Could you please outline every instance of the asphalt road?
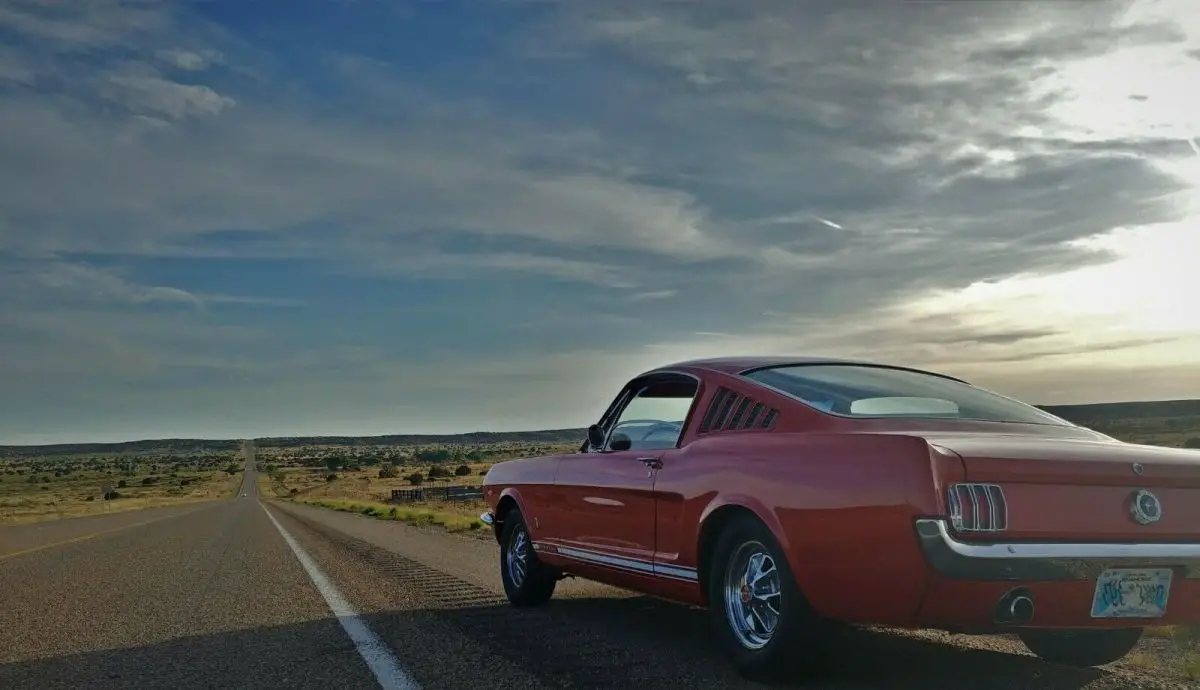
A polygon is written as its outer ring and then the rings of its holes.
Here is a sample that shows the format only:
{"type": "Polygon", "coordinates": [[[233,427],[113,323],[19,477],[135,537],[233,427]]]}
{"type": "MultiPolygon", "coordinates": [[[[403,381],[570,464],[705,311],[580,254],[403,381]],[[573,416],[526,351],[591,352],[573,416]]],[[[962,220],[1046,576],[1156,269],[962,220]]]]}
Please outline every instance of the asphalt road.
{"type": "MultiPolygon", "coordinates": [[[[499,586],[495,545],[481,535],[461,536],[306,507],[258,500],[253,469],[246,470],[245,498],[184,507],[63,521],[42,529],[0,527],[0,688],[544,688],[757,688],[734,675],[711,644],[702,612],[586,582],[565,580],[549,606],[532,612],[508,608],[499,586]]],[[[807,688],[973,688],[1093,690],[1190,687],[1127,669],[1073,670],[1042,663],[1003,638],[964,638],[937,634],[847,630],[841,633],[825,673],[807,688]]]]}

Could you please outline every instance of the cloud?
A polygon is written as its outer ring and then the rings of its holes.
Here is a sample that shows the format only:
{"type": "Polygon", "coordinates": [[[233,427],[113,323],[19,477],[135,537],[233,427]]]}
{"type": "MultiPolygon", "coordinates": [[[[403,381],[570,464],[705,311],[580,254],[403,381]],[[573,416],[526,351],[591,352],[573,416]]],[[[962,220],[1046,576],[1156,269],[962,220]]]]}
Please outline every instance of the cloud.
{"type": "Polygon", "coordinates": [[[47,44],[55,50],[67,52],[78,52],[119,46],[123,43],[150,35],[166,27],[168,19],[157,2],[122,2],[115,0],[101,0],[81,4],[40,2],[36,0],[9,0],[0,10],[0,27],[26,39],[47,44]]]}
{"type": "Polygon", "coordinates": [[[28,275],[34,285],[41,288],[72,293],[87,298],[93,298],[103,301],[113,301],[137,304],[159,301],[168,302],[181,302],[196,306],[200,306],[200,299],[195,295],[184,290],[166,286],[144,286],[129,282],[116,275],[84,266],[61,263],[52,263],[28,275]]]}
{"type": "MultiPolygon", "coordinates": [[[[966,371],[990,381],[1013,381],[1032,398],[1079,398],[1144,366],[1143,394],[1179,390],[1166,373],[1193,364],[1184,347],[1198,330],[1170,301],[1199,287],[1169,249],[1198,228],[1200,177],[1189,88],[1200,76],[1200,29],[1178,3],[926,3],[864,8],[790,3],[544,3],[491,5],[452,27],[425,10],[339,5],[262,20],[243,10],[107,0],[86,4],[7,2],[0,9],[0,274],[13,333],[0,339],[8,360],[36,362],[45,409],[99,424],[82,387],[154,411],[154,428],[286,428],[395,428],[534,426],[586,422],[622,375],[677,357],[746,351],[846,353],[966,371]],[[232,395],[244,411],[238,420],[220,410],[232,395]],[[1134,287],[1088,300],[1119,280],[1134,287]],[[1086,375],[1083,361],[1116,373],[1086,375]]],[[[15,408],[0,434],[44,423],[15,408]]],[[[132,430],[134,417],[105,421],[132,430]]]]}
{"type": "Polygon", "coordinates": [[[163,50],[156,53],[160,58],[169,64],[179,69],[189,71],[198,71],[203,70],[214,64],[218,64],[224,60],[220,52],[210,49],[198,51],[174,49],[176,50],[163,50]]]}
{"type": "Polygon", "coordinates": [[[189,116],[216,115],[235,104],[234,99],[219,94],[207,86],[182,84],[156,76],[145,74],[112,75],[109,80],[113,88],[109,93],[111,99],[141,114],[151,116],[166,116],[172,119],[179,119],[189,116]]]}

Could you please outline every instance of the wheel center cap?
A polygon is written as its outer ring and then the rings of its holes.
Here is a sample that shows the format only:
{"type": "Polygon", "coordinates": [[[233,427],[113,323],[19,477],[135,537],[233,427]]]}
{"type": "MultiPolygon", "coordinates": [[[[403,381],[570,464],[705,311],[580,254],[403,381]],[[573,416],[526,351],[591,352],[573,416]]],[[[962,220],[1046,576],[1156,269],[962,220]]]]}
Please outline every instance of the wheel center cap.
{"type": "Polygon", "coordinates": [[[744,584],[740,590],[740,599],[743,604],[748,604],[752,598],[750,589],[748,585],[744,584]]]}

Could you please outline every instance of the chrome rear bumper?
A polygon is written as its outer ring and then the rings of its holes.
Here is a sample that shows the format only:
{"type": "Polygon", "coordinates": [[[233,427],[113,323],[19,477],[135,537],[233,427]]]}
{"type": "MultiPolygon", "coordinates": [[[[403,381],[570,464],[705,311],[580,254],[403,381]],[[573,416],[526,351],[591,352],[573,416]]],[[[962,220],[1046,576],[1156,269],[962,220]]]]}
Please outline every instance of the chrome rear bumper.
{"type": "Polygon", "coordinates": [[[944,519],[918,519],[916,523],[917,538],[929,564],[939,574],[952,579],[994,581],[1084,580],[1096,578],[1104,569],[1114,567],[1175,567],[1181,569],[1180,576],[1191,579],[1200,579],[1200,542],[1107,543],[1019,542],[967,543],[955,538],[944,519]]]}

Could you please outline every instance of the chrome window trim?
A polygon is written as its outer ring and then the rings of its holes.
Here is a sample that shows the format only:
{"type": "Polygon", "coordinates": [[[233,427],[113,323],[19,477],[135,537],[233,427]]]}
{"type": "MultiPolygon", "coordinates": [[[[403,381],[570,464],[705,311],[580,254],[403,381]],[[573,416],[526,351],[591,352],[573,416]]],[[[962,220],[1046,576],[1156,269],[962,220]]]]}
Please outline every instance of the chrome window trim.
{"type": "Polygon", "coordinates": [[[696,387],[681,427],[672,447],[677,449],[681,440],[687,432],[703,387],[703,381],[700,376],[690,372],[670,369],[666,369],[643,373],[629,379],[622,388],[620,395],[601,418],[600,423],[604,424],[605,436],[604,445],[599,448],[593,448],[592,452],[599,453],[606,453],[614,430],[627,406],[650,385],[641,385],[635,393],[630,394],[631,389],[629,384],[640,379],[652,379],[657,376],[664,375],[675,375],[687,377],[695,381],[696,387]]]}
{"type": "MultiPolygon", "coordinates": [[[[736,377],[800,403],[817,412],[839,418],[853,420],[892,419],[933,419],[953,421],[1011,425],[1012,424],[1051,427],[1085,428],[1059,417],[1028,403],[970,383],[962,380],[935,373],[898,367],[880,367],[913,372],[953,381],[1022,406],[1028,407],[1060,423],[1021,421],[1001,421],[997,420],[963,417],[913,416],[909,417],[892,415],[853,415],[825,410],[799,396],[749,376],[747,374],[765,370],[790,366],[825,366],[829,363],[817,364],[783,365],[757,368],[736,374],[736,377]]],[[[868,367],[873,365],[850,365],[868,367]]]]}

